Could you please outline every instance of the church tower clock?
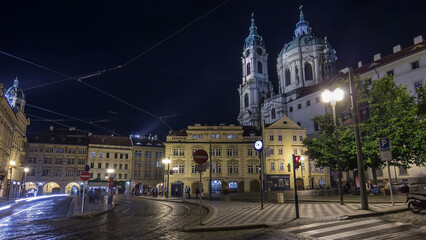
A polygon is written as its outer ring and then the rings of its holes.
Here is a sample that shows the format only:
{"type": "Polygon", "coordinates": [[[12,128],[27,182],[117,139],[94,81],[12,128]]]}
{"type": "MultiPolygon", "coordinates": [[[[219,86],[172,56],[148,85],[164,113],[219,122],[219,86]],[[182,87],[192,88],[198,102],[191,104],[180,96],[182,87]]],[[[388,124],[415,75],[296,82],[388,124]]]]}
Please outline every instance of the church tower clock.
{"type": "Polygon", "coordinates": [[[239,123],[244,126],[254,126],[260,128],[260,108],[264,99],[269,98],[273,91],[271,82],[269,82],[267,60],[268,56],[263,39],[258,33],[254,18],[254,14],[252,14],[250,30],[249,36],[245,40],[242,55],[242,82],[239,86],[240,104],[240,112],[238,118],[239,123]]]}

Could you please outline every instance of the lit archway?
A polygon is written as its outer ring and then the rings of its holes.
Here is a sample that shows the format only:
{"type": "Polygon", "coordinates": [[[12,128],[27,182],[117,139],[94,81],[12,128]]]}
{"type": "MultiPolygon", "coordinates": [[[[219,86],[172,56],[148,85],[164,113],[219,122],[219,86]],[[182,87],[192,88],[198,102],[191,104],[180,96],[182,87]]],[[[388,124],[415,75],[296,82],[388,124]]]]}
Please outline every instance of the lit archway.
{"type": "Polygon", "coordinates": [[[230,181],[232,182],[229,182],[228,186],[229,190],[229,192],[237,192],[238,190],[238,183],[234,181],[230,181]]]}
{"type": "Polygon", "coordinates": [[[45,184],[42,189],[44,195],[45,194],[59,194],[60,192],[60,185],[55,182],[49,182],[45,184]]]}
{"type": "Polygon", "coordinates": [[[78,191],[80,190],[80,185],[76,182],[72,182],[68,183],[65,187],[65,193],[71,195],[78,195],[78,191]]]}
{"type": "Polygon", "coordinates": [[[222,185],[221,181],[220,181],[216,179],[214,180],[212,180],[211,185],[212,193],[220,193],[222,185]]]}

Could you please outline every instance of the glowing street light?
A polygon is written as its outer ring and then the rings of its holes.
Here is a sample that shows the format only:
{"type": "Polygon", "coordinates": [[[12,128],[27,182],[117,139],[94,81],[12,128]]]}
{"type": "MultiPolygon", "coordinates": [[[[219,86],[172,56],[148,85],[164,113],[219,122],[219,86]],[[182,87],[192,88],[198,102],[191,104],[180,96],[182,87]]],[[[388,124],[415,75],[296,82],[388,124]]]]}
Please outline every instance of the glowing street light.
{"type": "Polygon", "coordinates": [[[168,194],[169,190],[169,182],[170,174],[169,165],[171,162],[171,160],[166,158],[167,159],[164,159],[161,161],[165,164],[167,164],[167,174],[168,172],[167,184],[165,190],[162,191],[166,191],[166,196],[168,199],[169,192],[168,194]]]}
{"type": "Polygon", "coordinates": [[[338,172],[339,191],[340,199],[340,205],[343,205],[343,198],[342,185],[341,174],[342,176],[339,157],[338,141],[338,137],[337,124],[335,108],[336,106],[336,102],[342,100],[344,96],[344,93],[342,89],[338,88],[332,92],[328,90],[326,90],[321,94],[323,102],[327,103],[330,102],[332,109],[334,126],[335,140],[336,156],[338,172]]]}

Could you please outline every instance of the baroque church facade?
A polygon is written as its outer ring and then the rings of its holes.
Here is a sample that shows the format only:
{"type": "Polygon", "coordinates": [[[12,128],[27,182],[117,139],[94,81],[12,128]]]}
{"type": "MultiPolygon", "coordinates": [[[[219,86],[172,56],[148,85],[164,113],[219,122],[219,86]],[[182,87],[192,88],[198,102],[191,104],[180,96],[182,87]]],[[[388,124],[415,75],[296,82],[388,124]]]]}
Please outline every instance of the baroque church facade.
{"type": "MultiPolygon", "coordinates": [[[[258,34],[253,15],[252,16],[249,36],[245,40],[242,56],[242,70],[243,74],[242,81],[238,89],[240,97],[240,112],[238,118],[239,123],[244,126],[254,126],[259,128],[262,121],[266,124],[270,124],[285,116],[289,117],[300,125],[308,130],[308,134],[314,131],[314,123],[309,119],[293,116],[293,113],[296,108],[302,109],[298,102],[301,97],[308,95],[312,88],[320,83],[328,81],[335,75],[336,71],[335,63],[337,59],[336,52],[326,38],[322,39],[314,35],[308,21],[304,17],[301,5],[300,9],[299,22],[297,22],[293,38],[290,42],[286,43],[277,58],[278,90],[275,95],[272,84],[269,80],[268,72],[266,47],[263,38],[258,34]]],[[[312,104],[320,102],[316,97],[312,99],[312,104]]],[[[319,112],[314,114],[324,114],[324,108],[319,112]]]]}

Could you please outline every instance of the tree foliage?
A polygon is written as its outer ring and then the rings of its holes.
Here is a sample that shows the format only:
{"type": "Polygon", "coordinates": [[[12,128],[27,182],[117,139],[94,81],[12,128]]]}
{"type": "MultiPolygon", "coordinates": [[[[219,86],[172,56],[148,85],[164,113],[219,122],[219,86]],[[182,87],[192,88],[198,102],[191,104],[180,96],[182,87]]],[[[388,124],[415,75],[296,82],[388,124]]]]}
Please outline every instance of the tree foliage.
{"type": "MultiPolygon", "coordinates": [[[[360,124],[360,129],[364,162],[364,166],[376,168],[384,164],[380,159],[380,155],[378,138],[389,138],[391,142],[391,148],[393,160],[390,164],[407,167],[411,164],[415,164],[419,166],[425,166],[425,136],[426,130],[425,111],[426,107],[424,99],[426,97],[425,89],[419,89],[417,93],[412,96],[405,86],[397,86],[391,77],[385,77],[381,79],[373,81],[356,79],[355,84],[356,94],[358,98],[358,102],[369,102],[370,119],[360,124]]],[[[336,153],[333,130],[333,119],[331,113],[321,116],[317,116],[313,119],[318,125],[320,130],[316,134],[317,138],[307,139],[304,142],[307,148],[307,153],[311,158],[316,159],[316,164],[320,167],[330,167],[333,169],[336,165],[336,153]]],[[[350,108],[349,91],[346,91],[346,101],[338,103],[336,107],[336,113],[338,121],[339,145],[340,152],[339,156],[343,170],[352,170],[357,168],[356,149],[354,130],[354,125],[342,126],[340,117],[343,110],[347,110],[350,108]]],[[[341,87],[349,89],[347,81],[341,81],[341,87]]]]}

